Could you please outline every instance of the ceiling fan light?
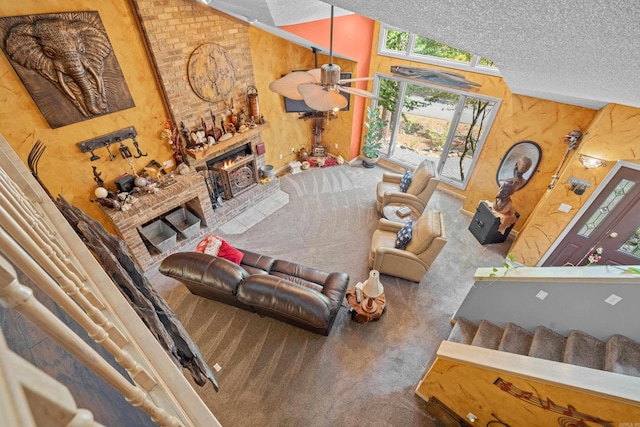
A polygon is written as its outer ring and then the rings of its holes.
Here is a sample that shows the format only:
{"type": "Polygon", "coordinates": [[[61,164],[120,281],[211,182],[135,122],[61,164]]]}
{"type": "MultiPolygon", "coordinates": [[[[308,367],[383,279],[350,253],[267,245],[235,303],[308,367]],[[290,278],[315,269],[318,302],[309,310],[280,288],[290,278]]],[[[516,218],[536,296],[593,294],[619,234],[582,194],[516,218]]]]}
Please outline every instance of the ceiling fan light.
{"type": "Polygon", "coordinates": [[[337,85],[340,79],[341,68],[337,65],[333,64],[325,64],[321,66],[321,83],[329,85],[337,85]]]}

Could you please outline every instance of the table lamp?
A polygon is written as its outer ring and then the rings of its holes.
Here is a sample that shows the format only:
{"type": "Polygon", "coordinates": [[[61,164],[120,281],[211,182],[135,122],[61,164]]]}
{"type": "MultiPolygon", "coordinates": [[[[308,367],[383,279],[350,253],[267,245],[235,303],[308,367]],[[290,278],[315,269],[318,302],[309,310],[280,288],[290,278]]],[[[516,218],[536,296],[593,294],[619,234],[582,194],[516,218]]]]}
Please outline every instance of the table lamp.
{"type": "Polygon", "coordinates": [[[365,297],[362,303],[362,309],[368,313],[373,313],[378,309],[378,305],[374,299],[378,297],[384,293],[384,290],[382,284],[379,280],[379,272],[376,270],[371,270],[369,278],[366,280],[362,289],[364,293],[365,297]]]}

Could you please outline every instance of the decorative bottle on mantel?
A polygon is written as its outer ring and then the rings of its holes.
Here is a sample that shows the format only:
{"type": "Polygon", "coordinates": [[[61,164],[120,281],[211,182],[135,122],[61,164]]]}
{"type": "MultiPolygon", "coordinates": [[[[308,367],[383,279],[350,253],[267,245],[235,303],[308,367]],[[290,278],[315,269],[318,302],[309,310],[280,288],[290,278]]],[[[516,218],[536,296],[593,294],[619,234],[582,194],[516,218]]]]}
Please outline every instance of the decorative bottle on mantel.
{"type": "MultiPolygon", "coordinates": [[[[184,161],[182,154],[178,151],[174,151],[174,152],[173,156],[176,167],[183,163],[184,161]]],[[[179,148],[176,149],[179,150],[179,148]]]]}
{"type": "Polygon", "coordinates": [[[229,114],[228,117],[229,123],[233,124],[235,129],[237,129],[237,117],[235,113],[234,104],[232,97],[227,105],[227,106],[229,110],[229,114]]]}
{"type": "Polygon", "coordinates": [[[258,123],[260,120],[260,111],[258,98],[258,94],[257,90],[255,86],[252,85],[247,87],[247,101],[249,108],[249,116],[254,122],[258,123]]]}
{"type": "MultiPolygon", "coordinates": [[[[173,156],[176,167],[184,162],[184,160],[181,151],[180,135],[178,129],[174,126],[172,129],[171,146],[173,150],[173,156]]],[[[180,125],[183,125],[182,121],[180,125]]]]}

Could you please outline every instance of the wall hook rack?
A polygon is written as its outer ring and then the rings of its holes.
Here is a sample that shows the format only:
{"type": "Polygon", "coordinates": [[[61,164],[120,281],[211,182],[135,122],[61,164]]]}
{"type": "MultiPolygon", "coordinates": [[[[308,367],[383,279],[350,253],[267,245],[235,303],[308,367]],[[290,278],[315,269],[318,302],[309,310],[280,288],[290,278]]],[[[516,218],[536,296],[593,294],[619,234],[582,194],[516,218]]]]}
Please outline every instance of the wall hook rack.
{"type": "Polygon", "coordinates": [[[134,136],[133,140],[133,144],[136,150],[138,155],[134,155],[135,158],[138,158],[149,155],[147,153],[143,153],[140,149],[137,141],[134,136]]]}
{"type": "Polygon", "coordinates": [[[105,147],[110,151],[109,146],[115,143],[119,143],[123,140],[130,139],[134,140],[137,135],[136,128],[132,126],[127,128],[115,131],[111,133],[93,138],[77,143],[82,153],[92,152],[92,159],[92,161],[100,158],[93,153],[94,150],[105,147]]]}
{"type": "Polygon", "coordinates": [[[105,146],[108,152],[109,156],[109,161],[113,161],[116,157],[111,151],[109,147],[109,144],[106,144],[105,146]]]}

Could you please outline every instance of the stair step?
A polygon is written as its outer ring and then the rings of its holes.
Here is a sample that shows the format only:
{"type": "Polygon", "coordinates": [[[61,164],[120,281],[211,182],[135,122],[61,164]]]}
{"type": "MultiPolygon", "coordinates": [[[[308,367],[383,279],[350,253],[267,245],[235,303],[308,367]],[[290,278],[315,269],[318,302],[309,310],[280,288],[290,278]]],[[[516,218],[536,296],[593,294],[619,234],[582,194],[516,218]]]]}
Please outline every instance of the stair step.
{"type": "Polygon", "coordinates": [[[640,343],[632,340],[622,335],[616,334],[611,337],[606,343],[605,370],[616,373],[633,376],[640,377],[640,343]]]}
{"type": "Polygon", "coordinates": [[[455,322],[454,326],[449,336],[448,341],[456,342],[464,344],[471,344],[471,343],[477,331],[478,327],[479,326],[469,321],[464,318],[458,318],[455,322]]]}
{"type": "Polygon", "coordinates": [[[504,329],[486,320],[482,320],[479,324],[478,329],[470,345],[497,350],[503,335],[504,329]]]}
{"type": "Polygon", "coordinates": [[[503,329],[487,320],[481,320],[478,325],[462,317],[456,319],[448,339],[453,342],[559,362],[631,376],[640,377],[640,343],[622,335],[618,334],[613,335],[606,343],[582,331],[574,330],[566,337],[544,326],[539,326],[533,334],[519,325],[509,322],[503,329]]]}
{"type": "Polygon", "coordinates": [[[560,334],[550,329],[540,325],[535,331],[529,352],[529,356],[553,361],[562,362],[563,360],[565,346],[567,338],[560,334]]]}
{"type": "Polygon", "coordinates": [[[513,323],[507,323],[504,329],[504,332],[497,350],[522,355],[528,355],[534,335],[525,329],[513,323]]]}
{"type": "Polygon", "coordinates": [[[567,338],[563,360],[563,362],[590,368],[604,370],[604,364],[606,343],[581,331],[573,330],[567,338]]]}

